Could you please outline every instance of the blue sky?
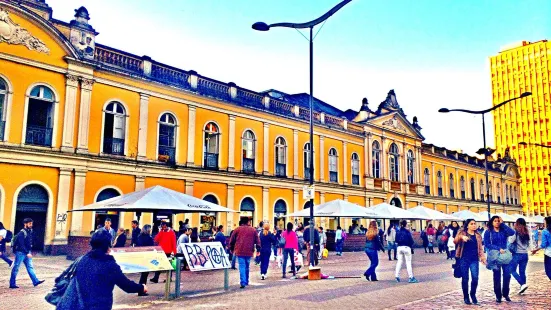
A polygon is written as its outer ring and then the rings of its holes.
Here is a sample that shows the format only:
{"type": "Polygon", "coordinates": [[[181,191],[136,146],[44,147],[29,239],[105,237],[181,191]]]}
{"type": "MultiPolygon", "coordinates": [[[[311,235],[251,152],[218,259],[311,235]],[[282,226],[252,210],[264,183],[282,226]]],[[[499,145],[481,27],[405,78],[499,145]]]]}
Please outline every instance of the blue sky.
{"type": "MultiPolygon", "coordinates": [[[[492,106],[488,56],[497,54],[502,46],[523,40],[536,41],[551,38],[551,1],[547,0],[392,0],[386,1],[354,0],[326,22],[315,41],[314,96],[343,110],[360,108],[362,98],[367,97],[374,110],[391,89],[395,89],[398,101],[410,120],[417,115],[426,142],[474,154],[482,145],[480,117],[458,114],[438,114],[439,107],[478,109],[492,106]]],[[[156,60],[226,82],[234,82],[240,86],[258,91],[274,88],[289,93],[308,92],[308,42],[293,29],[273,29],[268,32],[256,32],[250,28],[254,22],[303,22],[318,17],[336,4],[339,0],[200,0],[46,0],[54,11],[54,18],[68,21],[73,18],[74,10],[81,5],[86,6],[92,16],[90,22],[100,33],[97,42],[140,55],[147,55],[156,60]]],[[[487,115],[488,143],[493,146],[493,121],[487,115]]]]}

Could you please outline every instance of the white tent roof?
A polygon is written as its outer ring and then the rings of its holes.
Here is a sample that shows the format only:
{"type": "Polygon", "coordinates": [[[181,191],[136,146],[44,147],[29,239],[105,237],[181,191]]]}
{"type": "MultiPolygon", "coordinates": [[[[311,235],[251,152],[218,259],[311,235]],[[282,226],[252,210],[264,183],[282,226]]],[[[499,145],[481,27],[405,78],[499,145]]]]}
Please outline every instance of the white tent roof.
{"type": "Polygon", "coordinates": [[[503,220],[505,222],[512,223],[516,222],[517,219],[518,218],[511,215],[504,213],[497,213],[494,215],[500,216],[503,220]]]}
{"type": "Polygon", "coordinates": [[[543,224],[545,222],[545,218],[543,216],[539,215],[533,217],[530,219],[532,219],[534,223],[543,224]]]}
{"type": "Polygon", "coordinates": [[[469,210],[461,210],[463,211],[456,212],[452,214],[454,216],[459,218],[463,220],[472,219],[473,219],[478,222],[483,222],[487,221],[487,218],[483,218],[480,214],[475,213],[469,210]]]}
{"type": "MultiPolygon", "coordinates": [[[[364,218],[380,218],[378,214],[369,209],[347,201],[338,199],[326,203],[314,206],[314,217],[341,217],[364,218]]],[[[285,216],[289,217],[308,217],[310,214],[310,209],[304,209],[302,210],[285,216]]]]}
{"type": "Polygon", "coordinates": [[[427,217],[428,219],[435,220],[454,221],[458,221],[462,219],[444,213],[436,210],[430,209],[424,206],[420,205],[413,208],[406,210],[418,215],[427,217]]]}
{"type": "Polygon", "coordinates": [[[524,220],[528,223],[538,223],[540,224],[544,222],[539,223],[537,219],[535,219],[532,217],[527,216],[520,214],[512,214],[514,215],[510,215],[515,218],[515,220],[516,222],[516,219],[521,218],[526,219],[524,220]]]}
{"type": "Polygon", "coordinates": [[[422,220],[431,219],[426,216],[419,215],[404,209],[391,205],[387,203],[382,203],[367,209],[379,214],[379,219],[403,219],[418,220],[422,220]]]}
{"type": "Polygon", "coordinates": [[[105,210],[114,211],[143,212],[154,212],[160,210],[170,211],[174,213],[215,212],[235,212],[232,210],[179,192],[159,186],[155,186],[127,194],[109,199],[86,206],[72,210],[73,212],[78,211],[101,211],[105,210]]]}

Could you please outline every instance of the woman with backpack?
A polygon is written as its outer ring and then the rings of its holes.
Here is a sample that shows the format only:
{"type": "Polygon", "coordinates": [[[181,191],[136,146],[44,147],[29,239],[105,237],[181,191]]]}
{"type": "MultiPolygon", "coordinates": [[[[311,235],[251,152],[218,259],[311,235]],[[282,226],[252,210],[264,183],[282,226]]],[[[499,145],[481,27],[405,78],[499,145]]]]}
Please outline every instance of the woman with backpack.
{"type": "Polygon", "coordinates": [[[523,218],[518,218],[514,226],[515,234],[511,239],[509,248],[513,254],[513,259],[511,263],[510,268],[512,275],[520,285],[519,295],[523,293],[527,290],[526,269],[528,262],[528,253],[530,246],[530,233],[527,227],[526,222],[523,218]]]}
{"type": "Polygon", "coordinates": [[[464,223],[463,229],[456,234],[455,238],[451,238],[457,247],[455,254],[456,258],[456,268],[460,269],[462,281],[462,288],[465,304],[471,304],[471,300],[476,306],[478,303],[476,296],[476,292],[478,284],[479,272],[479,262],[486,264],[482,242],[482,236],[476,231],[477,225],[474,219],[467,219],[464,223]],[[468,289],[469,275],[469,271],[472,276],[470,294],[468,289]]]}
{"type": "Polygon", "coordinates": [[[11,266],[13,262],[6,254],[6,244],[7,242],[11,242],[12,237],[13,239],[13,234],[7,230],[5,228],[2,222],[0,222],[0,259],[4,260],[9,266],[11,266]]]}
{"type": "Polygon", "coordinates": [[[365,252],[371,262],[369,267],[364,273],[366,280],[371,281],[378,281],[375,271],[379,263],[378,257],[378,253],[379,249],[383,248],[382,244],[378,236],[378,230],[376,221],[371,221],[366,235],[365,252]]]}
{"type": "Polygon", "coordinates": [[[545,272],[551,282],[551,216],[545,218],[546,228],[542,232],[542,239],[541,246],[532,251],[532,254],[536,254],[539,250],[544,249],[544,264],[545,272]]]}
{"type": "Polygon", "coordinates": [[[259,237],[260,237],[260,268],[261,280],[265,280],[267,276],[268,267],[269,267],[270,258],[274,245],[276,245],[276,238],[274,234],[270,230],[270,225],[267,223],[265,223],[259,237]]]}
{"type": "Polygon", "coordinates": [[[484,236],[484,242],[485,246],[488,250],[488,268],[493,271],[493,277],[494,291],[497,303],[501,303],[503,298],[508,302],[512,301],[509,296],[511,273],[509,268],[509,264],[512,258],[511,252],[507,249],[507,239],[515,234],[515,231],[503,223],[502,219],[498,216],[493,216],[488,223],[488,229],[484,236]],[[503,283],[501,280],[503,274],[503,283]]]}

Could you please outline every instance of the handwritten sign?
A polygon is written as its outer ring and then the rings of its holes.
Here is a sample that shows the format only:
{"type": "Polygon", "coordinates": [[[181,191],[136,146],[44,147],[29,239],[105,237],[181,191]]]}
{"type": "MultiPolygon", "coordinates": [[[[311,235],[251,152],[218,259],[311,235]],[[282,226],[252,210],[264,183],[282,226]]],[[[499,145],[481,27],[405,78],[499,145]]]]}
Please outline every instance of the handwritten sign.
{"type": "Polygon", "coordinates": [[[125,247],[123,248],[113,248],[110,253],[115,259],[117,263],[121,268],[122,272],[126,274],[153,271],[164,271],[173,269],[173,268],[161,247],[125,247]]]}
{"type": "Polygon", "coordinates": [[[220,269],[226,269],[230,267],[230,262],[224,248],[220,242],[201,242],[199,243],[188,243],[180,244],[180,246],[183,250],[186,261],[187,261],[191,271],[200,271],[220,269]]]}

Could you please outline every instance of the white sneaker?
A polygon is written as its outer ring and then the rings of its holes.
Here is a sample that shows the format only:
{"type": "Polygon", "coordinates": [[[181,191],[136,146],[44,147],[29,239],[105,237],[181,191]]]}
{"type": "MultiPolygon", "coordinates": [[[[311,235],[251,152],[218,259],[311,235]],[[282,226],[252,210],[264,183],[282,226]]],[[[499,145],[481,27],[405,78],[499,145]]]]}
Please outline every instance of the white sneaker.
{"type": "Polygon", "coordinates": [[[523,284],[520,289],[518,293],[520,295],[525,292],[528,288],[529,287],[525,284],[523,284]]]}
{"type": "Polygon", "coordinates": [[[265,275],[262,274],[261,276],[261,280],[265,280],[265,275]]]}

